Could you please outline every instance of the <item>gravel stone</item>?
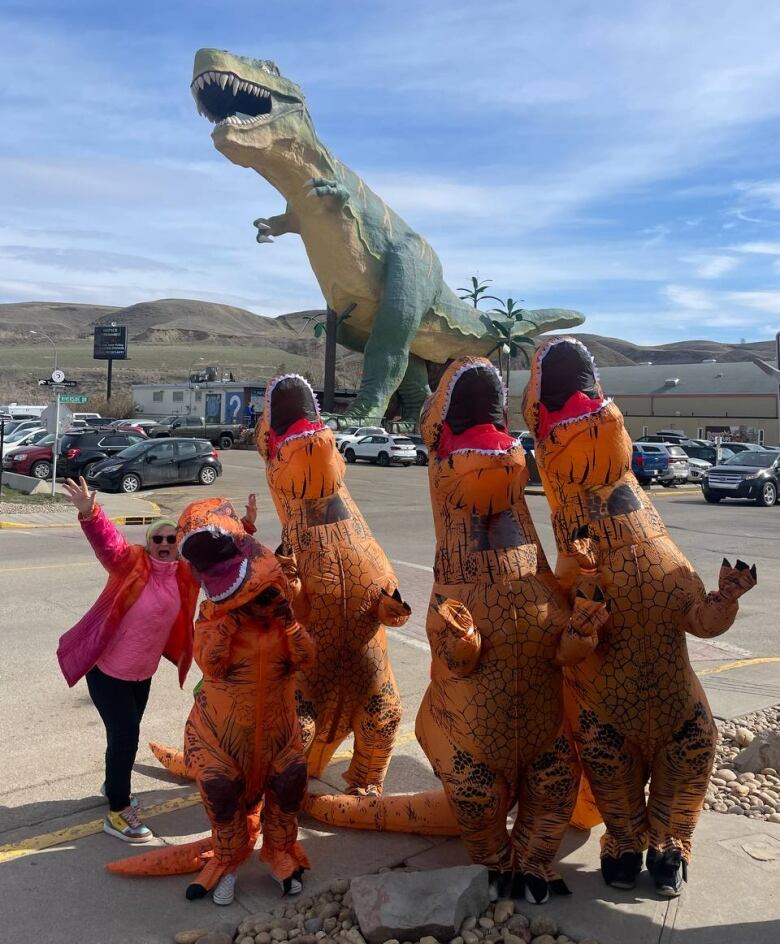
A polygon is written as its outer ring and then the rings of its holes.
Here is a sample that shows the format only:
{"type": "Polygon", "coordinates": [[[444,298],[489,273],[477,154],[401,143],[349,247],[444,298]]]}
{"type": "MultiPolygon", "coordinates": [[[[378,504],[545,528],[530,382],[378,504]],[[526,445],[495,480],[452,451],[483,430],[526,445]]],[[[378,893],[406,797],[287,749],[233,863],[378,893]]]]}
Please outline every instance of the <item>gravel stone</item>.
{"type": "Polygon", "coordinates": [[[533,939],[540,935],[549,935],[554,936],[558,934],[558,926],[554,919],[548,916],[542,915],[533,917],[530,923],[530,929],[533,939]]]}

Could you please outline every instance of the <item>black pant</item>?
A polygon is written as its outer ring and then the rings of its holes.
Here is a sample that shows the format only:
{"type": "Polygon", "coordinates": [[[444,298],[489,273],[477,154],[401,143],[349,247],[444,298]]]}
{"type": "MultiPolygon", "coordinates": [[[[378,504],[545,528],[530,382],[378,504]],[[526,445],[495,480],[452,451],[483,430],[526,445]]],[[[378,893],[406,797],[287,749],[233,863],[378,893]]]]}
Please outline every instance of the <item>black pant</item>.
{"type": "Polygon", "coordinates": [[[102,672],[98,667],[94,667],[85,675],[90,696],[98,711],[106,729],[107,745],[105,756],[105,788],[111,812],[125,809],[130,803],[131,773],[138,748],[140,725],[150,692],[151,678],[141,681],[126,681],[112,677],[102,672]]]}

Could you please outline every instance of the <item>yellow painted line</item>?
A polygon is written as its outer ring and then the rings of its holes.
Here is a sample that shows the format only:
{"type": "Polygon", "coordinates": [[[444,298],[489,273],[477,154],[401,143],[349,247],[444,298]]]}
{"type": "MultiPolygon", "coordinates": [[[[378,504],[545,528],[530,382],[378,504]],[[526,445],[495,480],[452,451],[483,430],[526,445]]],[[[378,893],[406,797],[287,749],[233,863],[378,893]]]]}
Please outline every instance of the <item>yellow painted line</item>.
{"type": "MultiPolygon", "coordinates": [[[[80,839],[100,833],[103,828],[104,819],[99,819],[37,836],[15,843],[0,845],[0,864],[52,847],[68,844],[80,839]]],[[[200,802],[200,794],[198,792],[169,800],[143,810],[144,820],[160,815],[195,805],[200,802]]]]}
{"type": "Polygon", "coordinates": [[[780,657],[754,657],[756,658],[745,659],[736,661],[715,667],[702,669],[696,673],[700,676],[707,676],[721,673],[754,665],[765,664],[773,664],[780,663],[780,657]]]}
{"type": "MultiPolygon", "coordinates": [[[[0,845],[0,864],[53,847],[72,843],[77,840],[101,833],[104,819],[99,819],[26,839],[16,843],[0,845]]],[[[196,805],[200,802],[200,794],[197,792],[169,800],[148,808],[143,807],[143,819],[147,820],[166,813],[196,805]]],[[[398,747],[416,740],[414,731],[401,732],[394,745],[398,747]]],[[[331,763],[351,759],[353,751],[347,750],[332,755],[331,763]]]]}
{"type": "MultiPolygon", "coordinates": [[[[395,741],[395,748],[399,747],[414,741],[416,740],[414,731],[407,731],[399,734],[395,741]]],[[[352,750],[346,750],[334,754],[331,759],[331,763],[338,762],[351,759],[353,752],[352,750]]]]}
{"type": "Polygon", "coordinates": [[[96,559],[91,561],[63,563],[44,565],[32,565],[20,567],[0,568],[0,574],[29,571],[40,570],[57,569],[79,567],[93,566],[97,563],[96,559]]]}

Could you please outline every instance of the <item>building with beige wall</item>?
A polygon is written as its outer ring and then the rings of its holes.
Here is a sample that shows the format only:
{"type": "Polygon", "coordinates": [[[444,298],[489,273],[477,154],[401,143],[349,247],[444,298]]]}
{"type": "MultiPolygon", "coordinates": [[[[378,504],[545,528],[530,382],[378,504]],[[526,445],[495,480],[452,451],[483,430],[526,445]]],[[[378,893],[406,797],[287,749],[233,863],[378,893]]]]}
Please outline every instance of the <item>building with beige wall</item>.
{"type": "MultiPolygon", "coordinates": [[[[720,436],[775,445],[780,443],[780,430],[778,424],[778,380],[752,362],[728,363],[705,363],[691,364],[618,366],[600,368],[599,375],[604,392],[616,401],[624,415],[627,428],[634,439],[659,430],[680,430],[692,438],[712,438],[720,436]]],[[[520,401],[529,377],[529,371],[513,371],[510,377],[510,423],[513,429],[524,428],[520,401]]]]}

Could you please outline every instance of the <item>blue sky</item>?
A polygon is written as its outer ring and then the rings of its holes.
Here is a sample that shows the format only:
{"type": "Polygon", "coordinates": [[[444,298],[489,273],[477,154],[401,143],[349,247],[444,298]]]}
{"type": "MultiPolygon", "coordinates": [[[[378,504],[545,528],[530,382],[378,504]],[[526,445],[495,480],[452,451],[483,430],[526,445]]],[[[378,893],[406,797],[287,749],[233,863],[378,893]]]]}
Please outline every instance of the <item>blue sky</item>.
{"type": "Polygon", "coordinates": [[[148,2],[5,2],[0,13],[0,121],[4,130],[0,144],[0,301],[55,300],[123,305],[158,297],[192,297],[225,302],[268,314],[321,306],[322,298],[296,235],[258,247],[251,220],[282,211],[283,199],[261,177],[228,162],[211,145],[209,124],[197,114],[188,89],[194,50],[203,45],[276,60],[283,73],[303,86],[321,139],[434,245],[451,286],[463,285],[473,273],[493,280],[494,294],[524,299],[527,307],[570,306],[587,314],[586,330],[648,343],[698,337],[759,340],[780,329],[780,4],[773,0],[742,2],[561,0],[545,5],[525,0],[394,0],[390,2],[148,2]]]}

